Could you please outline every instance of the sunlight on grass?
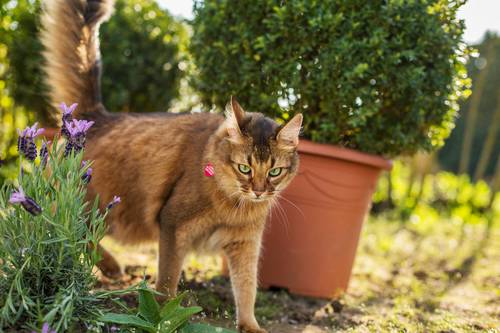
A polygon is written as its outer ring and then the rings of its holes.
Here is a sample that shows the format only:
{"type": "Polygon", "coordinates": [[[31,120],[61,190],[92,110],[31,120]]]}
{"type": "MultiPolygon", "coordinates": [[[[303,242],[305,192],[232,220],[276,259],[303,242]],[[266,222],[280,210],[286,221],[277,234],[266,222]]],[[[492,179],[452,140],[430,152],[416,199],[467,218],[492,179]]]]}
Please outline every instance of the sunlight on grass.
{"type": "Polygon", "coordinates": [[[494,294],[500,282],[500,267],[494,264],[500,256],[500,231],[497,225],[489,230],[482,225],[468,225],[464,227],[451,220],[444,220],[434,223],[423,229],[411,224],[405,227],[380,217],[371,219],[364,230],[349,292],[345,297],[346,304],[352,307],[362,309],[357,319],[365,327],[371,330],[396,331],[403,329],[410,331],[445,331],[449,330],[474,331],[493,330],[500,323],[495,315],[498,311],[498,294],[494,294]]]}

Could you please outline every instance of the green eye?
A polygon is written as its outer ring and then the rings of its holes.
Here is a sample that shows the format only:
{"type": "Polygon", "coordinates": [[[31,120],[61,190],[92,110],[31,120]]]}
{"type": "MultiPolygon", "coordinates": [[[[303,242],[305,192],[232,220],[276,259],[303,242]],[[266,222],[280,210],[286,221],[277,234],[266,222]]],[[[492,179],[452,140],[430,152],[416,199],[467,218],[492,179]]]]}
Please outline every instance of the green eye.
{"type": "Polygon", "coordinates": [[[274,177],[276,177],[280,175],[282,170],[282,168],[274,168],[269,171],[269,176],[274,177]]]}
{"type": "Polygon", "coordinates": [[[251,172],[251,168],[248,165],[240,164],[238,166],[239,171],[244,174],[248,174],[251,172]]]}

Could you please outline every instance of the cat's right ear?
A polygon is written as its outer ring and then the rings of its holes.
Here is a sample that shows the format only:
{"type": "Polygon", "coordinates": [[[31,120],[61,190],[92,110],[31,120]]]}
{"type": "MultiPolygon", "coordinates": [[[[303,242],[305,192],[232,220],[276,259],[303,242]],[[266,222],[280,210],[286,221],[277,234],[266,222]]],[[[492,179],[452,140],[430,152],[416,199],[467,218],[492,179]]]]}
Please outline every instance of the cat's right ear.
{"type": "Polygon", "coordinates": [[[296,114],[292,119],[281,128],[277,135],[277,140],[281,148],[287,150],[296,149],[299,141],[299,136],[301,129],[303,118],[302,114],[296,114]]]}
{"type": "Polygon", "coordinates": [[[240,127],[245,116],[245,112],[234,97],[231,95],[231,100],[226,106],[226,119],[225,121],[228,138],[231,142],[238,143],[238,144],[243,142],[242,138],[243,139],[240,127]]]}

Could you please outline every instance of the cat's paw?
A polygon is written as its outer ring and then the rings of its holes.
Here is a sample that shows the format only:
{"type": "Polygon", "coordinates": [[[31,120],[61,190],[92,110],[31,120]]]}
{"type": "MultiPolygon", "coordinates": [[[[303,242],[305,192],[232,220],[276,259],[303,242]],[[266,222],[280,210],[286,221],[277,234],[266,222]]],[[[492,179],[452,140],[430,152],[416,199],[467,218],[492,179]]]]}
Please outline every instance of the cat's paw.
{"type": "Polygon", "coordinates": [[[123,277],[123,274],[120,265],[114,260],[108,260],[106,261],[102,261],[97,265],[100,270],[104,276],[110,279],[117,280],[123,277]]]}
{"type": "Polygon", "coordinates": [[[263,329],[258,326],[243,324],[239,324],[238,327],[238,332],[241,333],[268,333],[267,331],[263,329]]]}

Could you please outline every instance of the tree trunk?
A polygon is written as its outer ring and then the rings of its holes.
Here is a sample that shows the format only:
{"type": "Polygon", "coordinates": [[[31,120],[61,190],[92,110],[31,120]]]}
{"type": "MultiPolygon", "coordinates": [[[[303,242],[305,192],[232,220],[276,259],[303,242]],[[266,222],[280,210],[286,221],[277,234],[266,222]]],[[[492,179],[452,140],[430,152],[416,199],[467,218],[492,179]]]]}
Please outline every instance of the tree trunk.
{"type": "Polygon", "coordinates": [[[491,196],[490,201],[487,209],[491,209],[495,200],[496,195],[499,190],[500,192],[500,156],[498,156],[496,164],[495,173],[492,179],[491,184],[491,196]]]}
{"type": "Polygon", "coordinates": [[[490,126],[489,127],[488,132],[481,154],[474,176],[474,180],[476,181],[483,178],[487,167],[491,157],[492,157],[492,152],[495,145],[498,130],[500,126],[500,89],[498,89],[497,94],[497,104],[494,115],[490,126]]]}
{"type": "Polygon", "coordinates": [[[460,159],[459,169],[459,173],[466,173],[470,162],[470,155],[476,124],[482,92],[483,92],[487,74],[487,70],[491,65],[490,61],[493,61],[492,53],[494,44],[494,40],[489,40],[485,50],[486,67],[480,70],[478,74],[475,87],[473,88],[473,92],[471,98],[470,106],[465,124],[463,146],[460,159]]]}

